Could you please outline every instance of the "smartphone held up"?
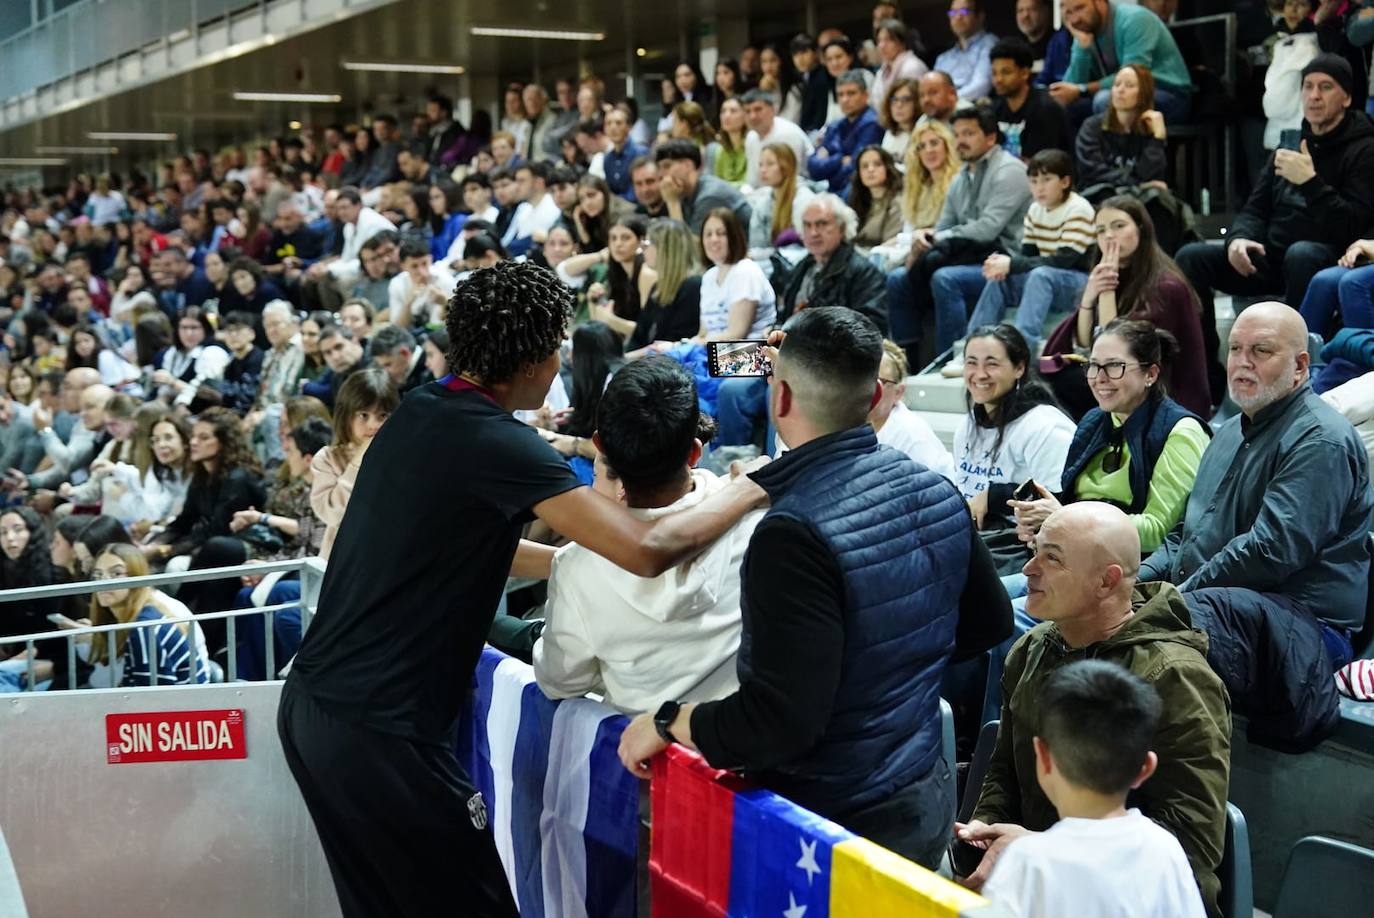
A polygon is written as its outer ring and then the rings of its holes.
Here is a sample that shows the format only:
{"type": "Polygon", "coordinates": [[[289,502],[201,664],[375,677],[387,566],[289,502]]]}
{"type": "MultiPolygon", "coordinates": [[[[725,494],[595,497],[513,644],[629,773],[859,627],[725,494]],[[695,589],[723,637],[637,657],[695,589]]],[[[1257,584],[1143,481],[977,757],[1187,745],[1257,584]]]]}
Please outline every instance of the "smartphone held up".
{"type": "Polygon", "coordinates": [[[767,345],[766,340],[743,340],[739,341],[715,341],[707,343],[708,370],[712,377],[766,377],[771,375],[773,371],[771,361],[764,349],[767,345]]]}

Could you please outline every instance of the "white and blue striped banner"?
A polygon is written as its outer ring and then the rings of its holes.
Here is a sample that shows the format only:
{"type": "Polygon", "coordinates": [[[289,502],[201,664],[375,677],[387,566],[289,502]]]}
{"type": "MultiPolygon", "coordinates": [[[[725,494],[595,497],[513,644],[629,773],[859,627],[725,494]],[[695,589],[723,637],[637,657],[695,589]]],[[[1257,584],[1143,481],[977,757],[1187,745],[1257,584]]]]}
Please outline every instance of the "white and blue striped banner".
{"type": "Polygon", "coordinates": [[[523,918],[633,918],[636,906],[639,782],[621,766],[616,752],[627,718],[607,706],[583,699],[552,702],[536,687],[532,667],[487,647],[477,667],[472,694],[460,725],[457,756],[484,798],[500,856],[523,918]]]}

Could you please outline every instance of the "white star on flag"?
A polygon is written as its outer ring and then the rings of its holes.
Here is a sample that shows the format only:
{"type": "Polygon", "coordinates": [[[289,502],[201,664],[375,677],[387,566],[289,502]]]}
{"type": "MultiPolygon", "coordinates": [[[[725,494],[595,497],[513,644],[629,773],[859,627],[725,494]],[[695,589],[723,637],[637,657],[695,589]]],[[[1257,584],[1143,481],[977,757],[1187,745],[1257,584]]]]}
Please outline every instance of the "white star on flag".
{"type": "Polygon", "coordinates": [[[795,897],[793,893],[789,891],[789,899],[790,907],[783,912],[784,918],[803,918],[807,910],[807,906],[803,905],[798,905],[795,901],[795,897]]]}
{"type": "Polygon", "coordinates": [[[823,872],[816,859],[817,840],[813,840],[808,844],[806,839],[800,838],[801,856],[795,866],[805,871],[807,875],[809,885],[814,881],[814,875],[823,872]]]}

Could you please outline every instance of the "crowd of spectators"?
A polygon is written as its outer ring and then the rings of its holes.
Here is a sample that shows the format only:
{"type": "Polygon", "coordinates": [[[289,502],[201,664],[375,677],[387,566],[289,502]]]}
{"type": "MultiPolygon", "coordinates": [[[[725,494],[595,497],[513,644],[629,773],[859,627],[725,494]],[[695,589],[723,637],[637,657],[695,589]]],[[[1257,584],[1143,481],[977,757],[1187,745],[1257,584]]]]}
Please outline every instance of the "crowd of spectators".
{"type": "MultiPolygon", "coordinates": [[[[1333,729],[1336,671],[1351,660],[1364,621],[1373,505],[1365,450],[1348,419],[1314,391],[1308,331],[1336,338],[1354,371],[1374,369],[1374,129],[1350,52],[1373,39],[1371,8],[1288,1],[1276,15],[1265,94],[1267,162],[1221,246],[1201,241],[1169,168],[1169,127],[1189,123],[1194,77],[1168,26],[1169,4],[1062,0],[1064,29],[1051,29],[1048,2],[1017,0],[1017,35],[989,35],[981,0],[952,0],[937,56],[888,2],[875,5],[871,35],[803,34],[720,59],[710,79],[686,61],[661,82],[661,117],[642,118],[637,99],[612,100],[597,76],[506,86],[497,119],[479,108],[465,126],[438,92],[402,126],[391,114],[217,153],[196,149],[146,175],[79,177],[61,192],[7,192],[0,238],[5,400],[0,400],[0,588],[330,554],[370,445],[405,395],[447,375],[458,352],[455,286],[516,264],[539,266],[572,305],[563,358],[542,409],[518,412],[584,481],[646,520],[687,511],[723,485],[698,462],[756,451],[788,455],[760,480],[788,517],[748,515],[693,564],[646,581],[573,544],[554,560],[544,617],[520,637],[550,695],[596,692],[631,714],[677,699],[667,723],[631,725],[629,748],[651,754],[654,736],[697,744],[712,762],[766,775],[808,805],[924,861],[938,860],[952,820],[903,822],[953,792],[931,753],[933,703],[942,674],[981,665],[993,674],[969,690],[966,709],[1001,722],[993,768],[961,839],[987,851],[968,882],[1015,896],[1033,846],[1010,843],[1096,801],[1163,825],[1149,868],[1196,877],[1175,914],[1214,910],[1230,738],[1229,703],[1273,744],[1306,749],[1333,729]],[[968,410],[949,453],[904,399],[907,373],[938,356],[964,384],[968,410]],[[708,342],[765,339],[782,340],[772,378],[709,379],[699,356],[708,342]],[[1141,735],[1100,753],[1075,725],[1114,698],[1141,735]],[[845,538],[879,531],[921,560],[872,570],[847,553],[845,538]],[[804,466],[863,507],[837,520],[781,470],[804,466]],[[917,640],[898,665],[878,651],[893,624],[845,635],[879,607],[917,640]],[[1274,298],[1239,314],[1222,359],[1213,292],[1274,298]],[[887,585],[933,583],[881,607],[887,585]],[[1006,595],[984,596],[973,582],[995,571],[1006,595]],[[1118,663],[1116,670],[1076,669],[1077,655],[1118,663]],[[1082,763],[1122,759],[1100,776],[1082,763]],[[810,590],[791,608],[776,593],[810,590]]],[[[58,646],[0,662],[0,687],[141,684],[207,682],[233,653],[243,674],[265,678],[262,634],[229,647],[224,629],[193,614],[299,599],[299,583],[275,576],[186,584],[174,597],[146,589],[98,592],[87,608],[56,602],[3,611],[5,635],[88,622],[158,620],[142,637],[84,645],[75,674],[58,646]]],[[[300,643],[299,617],[275,622],[278,661],[300,643]]]]}

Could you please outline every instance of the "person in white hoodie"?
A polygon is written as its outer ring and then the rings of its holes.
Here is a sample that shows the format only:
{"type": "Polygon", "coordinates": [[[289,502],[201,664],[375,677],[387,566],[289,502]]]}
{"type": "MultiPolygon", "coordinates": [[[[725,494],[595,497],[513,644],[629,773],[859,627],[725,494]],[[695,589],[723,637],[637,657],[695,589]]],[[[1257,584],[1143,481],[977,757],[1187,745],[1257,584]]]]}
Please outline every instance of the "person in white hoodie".
{"type": "MultiPolygon", "coordinates": [[[[689,701],[718,700],[738,690],[736,663],[741,631],[739,567],[762,510],[750,512],[700,555],[654,578],[636,577],[577,543],[561,548],[553,560],[543,631],[532,652],[536,681],[545,694],[554,699],[600,693],[605,702],[629,714],[651,710],[664,695],[689,701]]],[[[614,374],[601,399],[596,433],[598,482],[613,487],[633,514],[649,521],[694,506],[725,485],[727,481],[694,466],[712,433],[712,420],[700,414],[693,377],[675,361],[660,357],[633,362],[614,374]]]]}

